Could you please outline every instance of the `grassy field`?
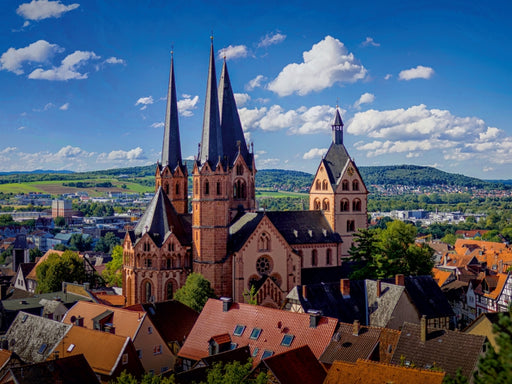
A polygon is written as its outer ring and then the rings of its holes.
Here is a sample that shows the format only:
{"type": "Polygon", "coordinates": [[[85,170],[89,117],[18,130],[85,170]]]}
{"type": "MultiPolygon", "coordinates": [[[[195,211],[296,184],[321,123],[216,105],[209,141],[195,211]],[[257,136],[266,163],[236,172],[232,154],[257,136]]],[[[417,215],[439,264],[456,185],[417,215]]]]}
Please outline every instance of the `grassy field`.
{"type": "Polygon", "coordinates": [[[306,197],[310,195],[306,193],[291,192],[279,191],[275,191],[261,190],[257,189],[256,192],[256,197],[259,198],[274,198],[295,197],[306,197]]]}

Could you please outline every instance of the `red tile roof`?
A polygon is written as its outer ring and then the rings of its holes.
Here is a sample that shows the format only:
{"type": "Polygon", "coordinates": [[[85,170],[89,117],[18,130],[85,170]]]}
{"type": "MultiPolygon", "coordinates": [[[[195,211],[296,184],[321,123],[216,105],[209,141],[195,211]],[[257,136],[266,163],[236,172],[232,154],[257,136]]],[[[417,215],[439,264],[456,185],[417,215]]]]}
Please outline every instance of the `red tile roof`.
{"type": "Polygon", "coordinates": [[[240,303],[233,303],[228,311],[223,312],[223,301],[210,299],[206,304],[178,355],[186,359],[197,360],[208,356],[208,341],[212,336],[227,333],[231,336],[231,341],[239,346],[249,345],[253,356],[253,364],[258,365],[264,351],[270,351],[275,355],[307,344],[317,359],[318,359],[332,338],[337,324],[337,319],[321,316],[318,320],[316,328],[310,327],[310,314],[297,313],[264,307],[240,303]],[[256,327],[262,330],[259,337],[250,339],[251,334],[256,327]],[[244,327],[240,336],[232,335],[237,325],[244,327]],[[281,345],[284,335],[288,335],[291,340],[289,346],[281,345]]]}

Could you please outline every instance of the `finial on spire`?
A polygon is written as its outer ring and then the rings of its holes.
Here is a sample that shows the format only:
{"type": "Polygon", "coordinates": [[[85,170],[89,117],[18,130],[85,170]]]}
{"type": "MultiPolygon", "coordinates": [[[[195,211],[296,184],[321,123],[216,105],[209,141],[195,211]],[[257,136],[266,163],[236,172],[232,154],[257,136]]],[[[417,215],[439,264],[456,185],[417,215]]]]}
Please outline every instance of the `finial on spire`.
{"type": "Polygon", "coordinates": [[[336,109],[338,109],[339,105],[339,97],[337,97],[336,100],[336,109]]]}
{"type": "Polygon", "coordinates": [[[171,48],[170,55],[171,53],[171,58],[173,58],[174,48],[174,44],[171,44],[171,48]]]}
{"type": "Polygon", "coordinates": [[[213,30],[211,30],[211,36],[210,34],[211,44],[213,44],[214,37],[213,30]]]}

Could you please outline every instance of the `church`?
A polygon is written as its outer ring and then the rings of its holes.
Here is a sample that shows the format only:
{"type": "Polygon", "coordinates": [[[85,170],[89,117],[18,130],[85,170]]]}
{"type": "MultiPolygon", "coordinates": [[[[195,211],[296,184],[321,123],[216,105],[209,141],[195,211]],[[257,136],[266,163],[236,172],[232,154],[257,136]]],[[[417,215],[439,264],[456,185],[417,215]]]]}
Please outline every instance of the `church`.
{"type": "Polygon", "coordinates": [[[359,228],[367,228],[367,190],[356,165],[350,157],[343,143],[343,123],[337,107],[332,124],[332,141],[317,170],[309,192],[309,210],[297,211],[258,211],[255,196],[255,182],[256,168],[253,148],[247,146],[234,97],[225,59],[218,87],[213,42],[211,43],[201,142],[192,170],[192,195],[188,195],[188,171],[182,159],[173,57],[171,61],[161,161],[157,163],[155,174],[155,194],[135,228],[127,232],[123,244],[123,292],[128,305],[172,299],[174,292],[185,284],[187,276],[192,272],[200,273],[209,280],[216,294],[232,298],[235,302],[245,302],[245,294],[254,286],[258,305],[280,308],[289,290],[301,283],[301,275],[309,269],[339,267],[352,244],[352,236],[359,228]]]}

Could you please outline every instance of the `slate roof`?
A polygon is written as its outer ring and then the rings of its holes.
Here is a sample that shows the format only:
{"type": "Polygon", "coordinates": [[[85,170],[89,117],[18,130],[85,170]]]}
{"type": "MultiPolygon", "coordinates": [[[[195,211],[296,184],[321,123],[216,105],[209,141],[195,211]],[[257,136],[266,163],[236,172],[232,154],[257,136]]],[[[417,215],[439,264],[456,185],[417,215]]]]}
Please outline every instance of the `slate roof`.
{"type": "Polygon", "coordinates": [[[360,359],[355,363],[336,361],[330,369],[324,384],[381,384],[385,383],[402,384],[442,384],[445,376],[445,372],[436,372],[432,371],[387,364],[360,359]]]}
{"type": "Polygon", "coordinates": [[[99,381],[84,356],[81,353],[80,355],[72,356],[60,359],[56,359],[34,364],[14,367],[10,369],[9,374],[16,384],[31,384],[35,383],[42,384],[53,384],[57,383],[64,384],[99,384],[99,381]]]}
{"type": "Polygon", "coordinates": [[[230,249],[233,251],[238,251],[252,234],[262,219],[266,216],[290,245],[303,244],[342,243],[341,237],[335,231],[334,233],[322,212],[316,210],[314,211],[274,211],[251,213],[246,213],[242,216],[230,226],[230,249]]]}
{"type": "Polygon", "coordinates": [[[70,325],[37,316],[20,311],[8,330],[5,336],[9,346],[9,350],[15,353],[26,363],[37,363],[46,360],[50,355],[54,347],[70,330],[70,325]]]}
{"type": "Polygon", "coordinates": [[[324,369],[308,346],[306,345],[269,357],[261,361],[260,366],[265,366],[272,372],[273,378],[280,384],[294,384],[299,383],[318,384],[322,384],[327,374],[326,370],[324,369]]]}
{"type": "Polygon", "coordinates": [[[329,180],[334,190],[336,189],[336,186],[347,164],[351,160],[344,145],[332,142],[325,156],[322,160],[322,164],[324,165],[329,178],[329,180]]]}
{"type": "Polygon", "coordinates": [[[396,364],[401,364],[402,355],[405,357],[405,364],[409,363],[421,368],[436,366],[442,369],[453,377],[459,367],[466,378],[470,378],[476,367],[486,339],[485,336],[478,336],[454,331],[437,329],[427,333],[427,337],[426,342],[422,342],[420,337],[421,327],[420,325],[405,322],[396,348],[392,358],[391,363],[396,364]]]}
{"type": "Polygon", "coordinates": [[[337,319],[323,316],[318,319],[318,324],[316,328],[310,327],[310,314],[296,313],[270,308],[240,303],[233,303],[228,311],[223,312],[223,302],[219,300],[209,299],[199,316],[192,330],[178,354],[182,358],[197,360],[208,356],[208,341],[212,336],[227,333],[231,336],[231,341],[239,346],[250,345],[254,365],[258,365],[264,351],[268,350],[276,354],[304,345],[309,345],[314,355],[319,357],[329,343],[337,325],[337,319]],[[289,346],[280,345],[285,334],[293,337],[289,346]],[[253,328],[261,328],[261,333],[257,339],[250,339],[253,328]],[[245,326],[239,337],[233,334],[237,325],[245,326]]]}
{"type": "Polygon", "coordinates": [[[369,359],[374,351],[378,346],[381,329],[374,327],[360,326],[358,334],[354,335],[354,324],[340,323],[338,328],[334,335],[332,340],[318,360],[323,363],[331,364],[336,360],[355,362],[360,358],[365,359],[369,359]]]}
{"type": "Polygon", "coordinates": [[[176,236],[182,245],[191,245],[191,229],[188,224],[188,220],[182,218],[176,211],[171,202],[160,186],[151,201],[147,207],[145,212],[137,224],[133,233],[136,239],[140,238],[147,231],[157,246],[160,247],[172,231],[176,236]]]}
{"type": "Polygon", "coordinates": [[[299,286],[294,289],[305,312],[309,310],[321,310],[324,316],[329,316],[337,319],[342,322],[351,323],[355,320],[359,320],[361,324],[366,324],[366,309],[364,281],[360,280],[350,280],[350,296],[345,297],[341,294],[340,285],[340,281],[329,283],[312,284],[306,286],[306,298],[302,295],[303,291],[303,286],[299,286]]]}
{"type": "Polygon", "coordinates": [[[150,304],[139,304],[124,308],[128,310],[144,311],[165,341],[169,343],[177,341],[180,345],[190,332],[199,315],[200,314],[187,306],[175,300],[169,300],[150,304]]]}
{"type": "Polygon", "coordinates": [[[406,288],[404,286],[383,282],[381,280],[381,293],[380,297],[377,297],[377,286],[378,282],[374,280],[365,280],[367,296],[367,300],[369,316],[369,323],[374,326],[386,327],[392,318],[393,313],[400,299],[404,293],[406,288]]]}

